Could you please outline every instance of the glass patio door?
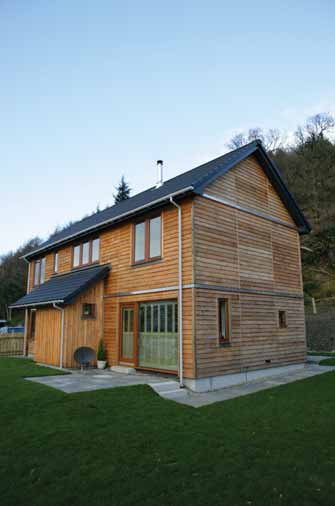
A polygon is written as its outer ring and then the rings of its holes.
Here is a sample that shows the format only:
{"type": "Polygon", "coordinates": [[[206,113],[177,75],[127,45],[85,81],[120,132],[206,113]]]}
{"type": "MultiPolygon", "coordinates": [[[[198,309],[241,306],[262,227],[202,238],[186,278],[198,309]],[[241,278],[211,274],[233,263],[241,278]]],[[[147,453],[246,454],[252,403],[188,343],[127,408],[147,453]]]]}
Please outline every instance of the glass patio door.
{"type": "Polygon", "coordinates": [[[176,301],[162,301],[158,302],[143,303],[139,304],[138,341],[138,366],[140,367],[164,370],[169,371],[177,371],[178,367],[178,306],[176,301]]]}

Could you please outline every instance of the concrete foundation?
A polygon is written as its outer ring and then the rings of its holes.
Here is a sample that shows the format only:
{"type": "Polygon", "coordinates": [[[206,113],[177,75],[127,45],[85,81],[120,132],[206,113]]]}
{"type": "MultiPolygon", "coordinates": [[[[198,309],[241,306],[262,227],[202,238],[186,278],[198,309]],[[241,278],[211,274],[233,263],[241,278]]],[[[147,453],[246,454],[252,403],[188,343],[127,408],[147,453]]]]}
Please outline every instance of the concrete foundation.
{"type": "Polygon", "coordinates": [[[193,379],[184,379],[185,386],[194,392],[200,393],[212,391],[237,385],[280,375],[296,371],[304,368],[304,363],[292,365],[255,370],[232,374],[229,374],[205,378],[193,379]]]}

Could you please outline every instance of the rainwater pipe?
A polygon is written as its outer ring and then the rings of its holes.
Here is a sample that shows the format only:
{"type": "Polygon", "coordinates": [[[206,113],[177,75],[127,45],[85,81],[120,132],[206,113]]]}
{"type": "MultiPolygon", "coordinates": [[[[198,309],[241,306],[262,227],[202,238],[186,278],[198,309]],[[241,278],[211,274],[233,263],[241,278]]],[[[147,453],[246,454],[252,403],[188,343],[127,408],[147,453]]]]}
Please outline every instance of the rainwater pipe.
{"type": "Polygon", "coordinates": [[[61,311],[61,333],[60,352],[60,369],[64,368],[63,367],[63,360],[64,340],[64,308],[63,308],[59,306],[55,303],[53,303],[53,307],[56,309],[61,311]]]}
{"type": "Polygon", "coordinates": [[[181,388],[185,387],[184,386],[183,379],[183,288],[182,281],[183,283],[182,258],[182,210],[181,206],[174,201],[172,196],[170,196],[170,201],[178,210],[178,276],[179,280],[178,283],[179,287],[178,308],[178,312],[179,344],[179,383],[181,388]]]}

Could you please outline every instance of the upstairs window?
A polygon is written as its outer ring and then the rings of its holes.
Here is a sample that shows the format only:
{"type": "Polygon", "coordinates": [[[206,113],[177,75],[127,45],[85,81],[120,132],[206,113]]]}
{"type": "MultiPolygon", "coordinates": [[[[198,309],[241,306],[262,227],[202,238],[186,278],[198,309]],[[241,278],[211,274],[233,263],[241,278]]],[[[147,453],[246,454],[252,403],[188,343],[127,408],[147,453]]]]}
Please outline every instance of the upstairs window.
{"type": "Polygon", "coordinates": [[[161,258],[161,216],[155,216],[157,217],[150,218],[138,223],[134,227],[134,246],[133,259],[134,263],[141,263],[161,258]]]}
{"type": "Polygon", "coordinates": [[[230,318],[229,299],[219,299],[218,303],[219,321],[219,344],[226,344],[230,342],[230,318]]]}
{"type": "Polygon", "coordinates": [[[83,242],[83,243],[75,245],[73,249],[73,266],[74,268],[88,265],[99,262],[100,248],[100,239],[96,237],[95,239],[83,242]]]}
{"type": "Polygon", "coordinates": [[[59,254],[57,251],[54,255],[54,272],[55,274],[58,273],[59,263],[59,254]]]}
{"type": "Polygon", "coordinates": [[[40,285],[40,284],[44,283],[45,279],[46,259],[44,256],[42,259],[35,260],[34,269],[34,286],[40,285]]]}

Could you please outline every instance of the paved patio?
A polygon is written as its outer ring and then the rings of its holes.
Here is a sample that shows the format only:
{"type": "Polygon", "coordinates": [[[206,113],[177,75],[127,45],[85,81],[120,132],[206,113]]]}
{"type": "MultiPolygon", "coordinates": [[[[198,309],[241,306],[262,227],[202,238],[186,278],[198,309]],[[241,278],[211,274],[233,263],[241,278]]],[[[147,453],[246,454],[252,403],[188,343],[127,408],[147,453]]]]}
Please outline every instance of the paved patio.
{"type": "Polygon", "coordinates": [[[242,396],[257,392],[311,377],[331,371],[335,371],[335,366],[320,366],[316,363],[307,363],[303,369],[288,372],[284,374],[274,376],[210,392],[202,393],[194,393],[187,389],[180,389],[177,381],[168,376],[157,375],[142,373],[126,374],[108,370],[103,371],[92,369],[81,372],[77,370],[73,371],[69,375],[26,378],[27,380],[58,389],[66,393],[70,393],[81,392],[112,388],[146,384],[150,386],[157,394],[164,398],[168,399],[197,408],[217,402],[220,402],[242,396]]]}
{"type": "Polygon", "coordinates": [[[121,387],[144,384],[150,384],[163,383],[167,381],[167,377],[139,373],[133,374],[127,374],[112,372],[108,370],[89,369],[82,372],[78,370],[64,370],[64,372],[70,372],[71,374],[52,376],[26,378],[27,380],[58,389],[66,393],[72,393],[90,391],[109,388],[121,387]]]}

